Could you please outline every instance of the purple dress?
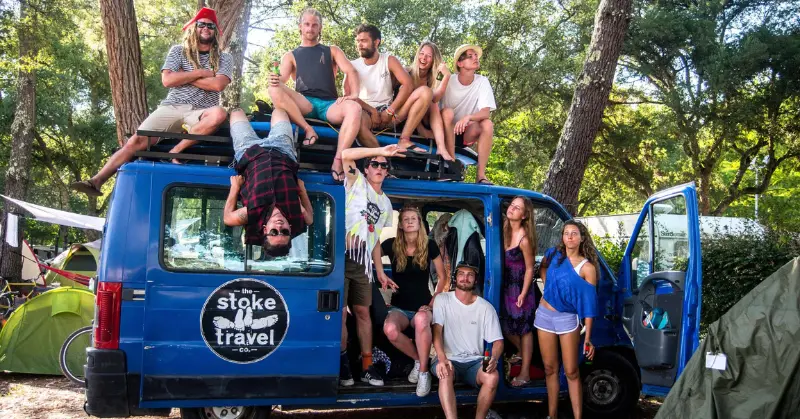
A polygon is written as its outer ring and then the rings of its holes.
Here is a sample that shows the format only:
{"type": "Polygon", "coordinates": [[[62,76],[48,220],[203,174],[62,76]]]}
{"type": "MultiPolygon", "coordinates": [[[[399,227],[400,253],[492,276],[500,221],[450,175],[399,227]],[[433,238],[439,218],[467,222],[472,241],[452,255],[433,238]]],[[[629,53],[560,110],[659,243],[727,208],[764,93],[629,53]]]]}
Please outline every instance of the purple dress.
{"type": "Polygon", "coordinates": [[[522,250],[519,245],[511,249],[505,251],[505,257],[503,279],[503,288],[501,310],[501,323],[504,334],[520,336],[533,331],[534,314],[536,306],[535,293],[533,288],[536,284],[532,283],[521,307],[517,307],[516,303],[524,284],[524,278],[526,270],[525,262],[522,250]]]}

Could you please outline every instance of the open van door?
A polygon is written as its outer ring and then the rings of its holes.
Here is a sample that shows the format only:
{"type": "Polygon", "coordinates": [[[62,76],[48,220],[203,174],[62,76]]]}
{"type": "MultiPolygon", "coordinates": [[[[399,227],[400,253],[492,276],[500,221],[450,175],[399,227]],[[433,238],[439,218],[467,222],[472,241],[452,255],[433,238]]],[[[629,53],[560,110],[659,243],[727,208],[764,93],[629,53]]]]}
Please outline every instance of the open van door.
{"type": "Polygon", "coordinates": [[[647,200],[634,228],[623,258],[620,273],[621,285],[626,289],[623,316],[624,325],[632,341],[641,372],[642,392],[649,395],[665,396],[698,346],[702,275],[699,218],[695,183],[688,183],[659,192],[647,200]]]}

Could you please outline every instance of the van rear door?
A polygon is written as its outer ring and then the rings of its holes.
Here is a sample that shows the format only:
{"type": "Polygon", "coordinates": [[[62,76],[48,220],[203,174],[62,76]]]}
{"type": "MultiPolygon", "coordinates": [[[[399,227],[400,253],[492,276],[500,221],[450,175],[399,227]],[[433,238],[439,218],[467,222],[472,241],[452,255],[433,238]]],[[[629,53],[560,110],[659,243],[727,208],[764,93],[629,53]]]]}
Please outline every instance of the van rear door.
{"type": "Polygon", "coordinates": [[[696,190],[693,182],[661,191],[647,200],[632,233],[622,261],[620,280],[627,291],[623,311],[623,322],[633,343],[638,363],[641,369],[642,390],[645,394],[662,396],[666,395],[699,344],[699,326],[702,278],[699,220],[696,190]]]}
{"type": "Polygon", "coordinates": [[[287,399],[302,398],[308,403],[334,403],[337,395],[341,328],[340,308],[343,285],[343,260],[334,249],[343,247],[343,187],[305,181],[314,209],[314,222],[306,232],[293,239],[289,257],[272,259],[261,254],[261,246],[243,246],[242,228],[224,226],[223,209],[228,192],[228,178],[208,178],[220,183],[205,185],[175,183],[175,176],[169,182],[154,180],[154,190],[164,190],[160,198],[154,197],[153,211],[160,211],[162,222],[151,231],[151,248],[148,254],[143,340],[141,407],[200,407],[234,405],[276,405],[287,399]]]}

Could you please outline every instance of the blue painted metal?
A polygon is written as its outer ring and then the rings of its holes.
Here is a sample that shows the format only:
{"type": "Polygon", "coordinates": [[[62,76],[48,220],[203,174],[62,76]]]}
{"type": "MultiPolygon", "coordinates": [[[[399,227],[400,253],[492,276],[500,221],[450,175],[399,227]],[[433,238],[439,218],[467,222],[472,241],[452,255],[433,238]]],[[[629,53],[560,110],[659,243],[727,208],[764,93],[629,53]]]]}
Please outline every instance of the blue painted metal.
{"type": "MultiPolygon", "coordinates": [[[[228,189],[233,169],[137,161],[123,165],[118,174],[112,204],[109,210],[99,270],[100,281],[123,282],[125,288],[146,290],[145,301],[123,301],[119,348],[126,352],[128,373],[147,375],[310,375],[337,375],[341,313],[319,313],[316,309],[316,290],[343,290],[344,252],[336,252],[331,273],[317,277],[299,277],[226,273],[203,274],[166,271],[159,258],[164,190],[175,182],[228,189]],[[218,358],[203,343],[199,330],[201,305],[216,287],[231,279],[248,276],[266,280],[282,293],[290,310],[291,322],[283,345],[267,358],[255,364],[237,365],[218,358]]],[[[401,195],[479,199],[483,202],[486,225],[486,298],[498,309],[500,302],[502,267],[502,227],[501,200],[518,195],[528,196],[539,206],[551,209],[562,219],[570,219],[569,213],[550,197],[536,192],[505,187],[453,182],[389,179],[384,182],[384,190],[393,195],[401,195]]],[[[422,399],[408,393],[373,393],[314,399],[173,400],[141,403],[141,407],[198,407],[214,405],[299,405],[340,407],[415,406],[439,403],[434,394],[422,399]]],[[[604,316],[594,320],[593,341],[598,348],[616,346],[630,347],[631,343],[619,320],[625,295],[630,295],[630,243],[618,278],[601,259],[598,295],[604,316]]],[[[683,323],[691,321],[696,326],[684,329],[681,344],[681,370],[698,343],[696,333],[699,325],[700,263],[699,258],[690,258],[683,323]]],[[[335,211],[334,248],[344,249],[344,189],[327,174],[300,172],[308,190],[327,193],[333,198],[335,211]]],[[[546,388],[509,389],[501,380],[496,401],[546,398],[546,388]]],[[[672,194],[685,194],[688,207],[696,215],[696,199],[693,185],[683,185],[650,198],[645,208],[654,201],[672,194]]],[[[689,237],[692,255],[699,255],[699,225],[690,225],[689,237]]],[[[474,403],[477,393],[473,390],[458,393],[459,402],[474,403]]],[[[566,381],[561,373],[562,391],[566,391],[566,381]]],[[[393,137],[384,137],[386,143],[397,142],[393,137]]]]}

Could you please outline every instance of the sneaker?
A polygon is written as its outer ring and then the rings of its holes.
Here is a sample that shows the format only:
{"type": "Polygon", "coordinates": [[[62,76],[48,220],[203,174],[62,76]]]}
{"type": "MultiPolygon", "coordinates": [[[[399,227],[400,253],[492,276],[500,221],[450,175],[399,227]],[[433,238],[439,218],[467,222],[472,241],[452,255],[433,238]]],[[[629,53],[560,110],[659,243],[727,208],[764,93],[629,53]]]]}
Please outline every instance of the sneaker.
{"type": "Polygon", "coordinates": [[[420,374],[420,363],[417,359],[414,363],[414,366],[408,376],[408,381],[411,383],[415,383],[415,385],[418,381],[418,378],[420,374]]]}
{"type": "Polygon", "coordinates": [[[424,397],[428,395],[431,389],[431,376],[430,372],[420,372],[418,376],[418,380],[416,390],[416,395],[419,397],[424,397]]]}
{"type": "Polygon", "coordinates": [[[487,413],[486,419],[502,419],[502,417],[495,411],[490,409],[487,413]]]}
{"type": "Polygon", "coordinates": [[[362,372],[361,377],[361,381],[365,383],[369,383],[370,385],[377,386],[383,386],[384,384],[383,377],[374,365],[370,365],[366,370],[362,372]]]}
{"type": "Polygon", "coordinates": [[[346,351],[340,355],[340,386],[353,386],[355,383],[350,369],[349,360],[347,356],[346,351]]]}

